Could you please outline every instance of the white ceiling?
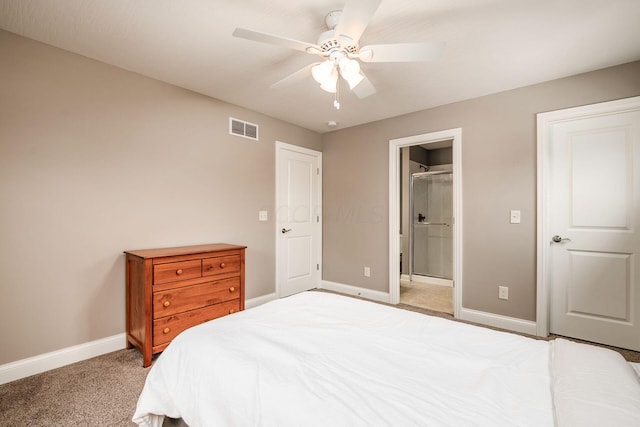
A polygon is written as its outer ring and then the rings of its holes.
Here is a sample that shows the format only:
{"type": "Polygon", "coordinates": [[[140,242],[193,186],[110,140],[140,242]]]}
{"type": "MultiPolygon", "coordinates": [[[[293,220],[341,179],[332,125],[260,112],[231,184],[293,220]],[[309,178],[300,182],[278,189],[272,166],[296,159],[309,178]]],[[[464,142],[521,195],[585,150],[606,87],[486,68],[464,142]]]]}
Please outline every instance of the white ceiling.
{"type": "Polygon", "coordinates": [[[79,54],[238,105],[320,132],[331,131],[326,122],[333,120],[342,128],[462,100],[624,63],[640,59],[640,0],[383,0],[373,19],[360,40],[361,45],[439,40],[447,43],[442,58],[430,63],[368,63],[361,66],[378,91],[375,95],[361,100],[342,90],[340,111],[332,109],[333,95],[321,90],[311,77],[286,88],[270,89],[270,85],[306,65],[316,61],[318,57],[301,52],[232,37],[234,28],[242,27],[313,43],[325,28],[324,17],[329,11],[341,9],[345,0],[0,0],[0,28],[79,54]]]}

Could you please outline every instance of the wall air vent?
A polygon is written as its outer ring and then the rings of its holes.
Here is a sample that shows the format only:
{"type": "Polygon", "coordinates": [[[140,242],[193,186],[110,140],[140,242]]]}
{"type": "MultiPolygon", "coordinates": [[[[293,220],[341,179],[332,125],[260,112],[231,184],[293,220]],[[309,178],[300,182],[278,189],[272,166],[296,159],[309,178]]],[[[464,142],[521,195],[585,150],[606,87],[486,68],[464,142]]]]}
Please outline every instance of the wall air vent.
{"type": "Polygon", "coordinates": [[[258,129],[258,125],[230,117],[229,120],[229,133],[233,135],[239,136],[257,141],[258,141],[259,137],[258,129]]]}

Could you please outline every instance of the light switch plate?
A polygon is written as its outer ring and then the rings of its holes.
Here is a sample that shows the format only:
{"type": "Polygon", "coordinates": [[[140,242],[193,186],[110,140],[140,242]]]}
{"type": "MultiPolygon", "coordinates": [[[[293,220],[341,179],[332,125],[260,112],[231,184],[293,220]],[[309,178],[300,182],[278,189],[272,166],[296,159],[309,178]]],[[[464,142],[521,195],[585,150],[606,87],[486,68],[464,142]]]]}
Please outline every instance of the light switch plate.
{"type": "Polygon", "coordinates": [[[259,221],[268,221],[268,211],[264,210],[263,211],[259,211],[259,221]]]}
{"type": "Polygon", "coordinates": [[[511,210],[510,213],[510,223],[513,224],[517,224],[521,223],[521,211],[519,210],[511,210]]]}

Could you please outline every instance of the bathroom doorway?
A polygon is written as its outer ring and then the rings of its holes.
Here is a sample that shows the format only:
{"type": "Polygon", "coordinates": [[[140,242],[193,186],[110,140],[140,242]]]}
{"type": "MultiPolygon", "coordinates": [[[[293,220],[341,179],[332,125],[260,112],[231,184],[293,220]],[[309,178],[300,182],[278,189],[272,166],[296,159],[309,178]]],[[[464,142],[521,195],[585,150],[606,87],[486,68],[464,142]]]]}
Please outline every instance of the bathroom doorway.
{"type": "Polygon", "coordinates": [[[400,256],[394,257],[390,251],[390,262],[398,262],[390,276],[390,287],[391,301],[455,316],[460,289],[456,289],[461,257],[459,251],[460,224],[456,224],[455,217],[460,210],[459,167],[459,150],[460,138],[456,130],[441,132],[391,141],[391,168],[396,178],[389,181],[397,188],[397,195],[392,195],[390,206],[395,206],[396,217],[391,219],[390,225],[400,232],[397,247],[400,256]],[[438,138],[441,134],[452,136],[448,138],[438,138]]]}

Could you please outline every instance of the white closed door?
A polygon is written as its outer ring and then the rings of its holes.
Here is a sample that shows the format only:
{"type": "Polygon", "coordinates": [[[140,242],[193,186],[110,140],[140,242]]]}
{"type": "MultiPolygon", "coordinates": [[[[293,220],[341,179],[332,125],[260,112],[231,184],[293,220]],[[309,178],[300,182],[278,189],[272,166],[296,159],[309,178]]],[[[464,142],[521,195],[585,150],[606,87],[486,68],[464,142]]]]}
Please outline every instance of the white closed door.
{"type": "Polygon", "coordinates": [[[277,228],[276,232],[277,248],[277,278],[278,296],[282,297],[318,287],[320,282],[321,246],[321,153],[319,152],[283,143],[277,143],[277,228]]]}
{"type": "Polygon", "coordinates": [[[549,129],[549,176],[548,195],[549,217],[547,242],[549,249],[550,332],[556,334],[640,351],[640,110],[634,110],[580,117],[556,122],[549,129]]]}

